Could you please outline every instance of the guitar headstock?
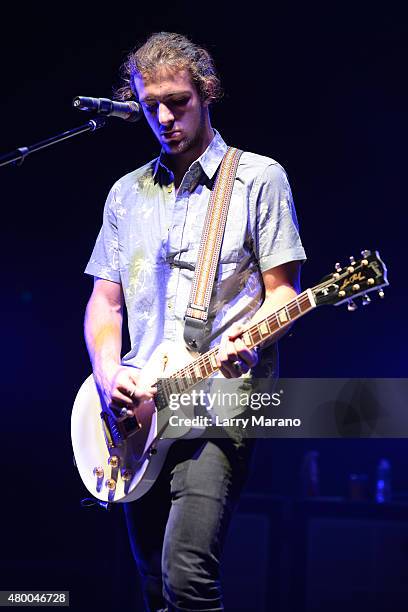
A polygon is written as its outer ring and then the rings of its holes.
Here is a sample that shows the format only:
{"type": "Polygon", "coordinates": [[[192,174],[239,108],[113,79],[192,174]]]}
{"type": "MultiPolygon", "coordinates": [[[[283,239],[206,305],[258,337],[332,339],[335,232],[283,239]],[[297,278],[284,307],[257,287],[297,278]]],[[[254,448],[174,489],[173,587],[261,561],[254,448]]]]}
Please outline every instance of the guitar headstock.
{"type": "Polygon", "coordinates": [[[338,305],[347,302],[349,310],[355,310],[357,307],[353,300],[359,296],[363,296],[363,304],[366,305],[371,301],[367,293],[377,290],[380,297],[384,296],[383,288],[389,284],[387,278],[387,270],[377,251],[371,251],[365,250],[361,252],[362,258],[357,260],[350,256],[350,264],[343,267],[337,263],[335,267],[335,272],[323,278],[320,283],[311,289],[317,305],[328,304],[338,305]]]}

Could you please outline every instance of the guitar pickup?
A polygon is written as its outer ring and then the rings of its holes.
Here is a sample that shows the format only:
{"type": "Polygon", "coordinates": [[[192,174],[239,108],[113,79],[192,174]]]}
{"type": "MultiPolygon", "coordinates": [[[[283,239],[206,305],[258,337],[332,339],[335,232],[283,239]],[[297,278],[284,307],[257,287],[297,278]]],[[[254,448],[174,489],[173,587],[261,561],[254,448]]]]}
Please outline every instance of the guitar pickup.
{"type": "Polygon", "coordinates": [[[142,428],[142,426],[136,416],[126,418],[118,424],[118,426],[122,431],[124,437],[127,438],[134,434],[142,428]]]}
{"type": "Polygon", "coordinates": [[[135,416],[127,418],[121,421],[118,421],[103,411],[100,414],[102,420],[104,433],[107,444],[109,448],[121,446],[125,440],[130,437],[141,429],[141,424],[135,416]]]}

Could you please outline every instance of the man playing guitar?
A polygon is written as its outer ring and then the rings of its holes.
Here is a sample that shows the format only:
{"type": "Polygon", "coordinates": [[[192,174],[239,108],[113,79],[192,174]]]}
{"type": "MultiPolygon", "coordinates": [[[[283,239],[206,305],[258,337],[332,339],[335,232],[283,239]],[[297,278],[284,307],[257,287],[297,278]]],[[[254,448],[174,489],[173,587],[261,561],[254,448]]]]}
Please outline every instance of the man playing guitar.
{"type": "MultiPolygon", "coordinates": [[[[124,66],[125,85],[120,91],[122,99],[134,98],[140,103],[148,123],[161,146],[160,157],[118,180],[111,189],[105,206],[103,224],[86,271],[96,279],[85,317],[85,335],[97,387],[106,409],[120,421],[137,412],[140,402],[154,398],[157,388],[144,384],[141,372],[155,349],[165,340],[183,344],[184,319],[210,193],[227,145],[211,125],[209,108],[220,96],[220,86],[210,54],[183,36],[164,32],[154,35],[130,54],[124,66]],[[129,354],[121,358],[122,312],[126,305],[131,345],[129,354]]],[[[172,446],[157,481],[142,498],[124,505],[131,545],[141,576],[147,610],[223,610],[219,579],[220,561],[225,533],[247,476],[254,440],[227,438],[177,440],[172,446]]],[[[217,363],[225,379],[244,375],[269,376],[277,374],[276,345],[272,343],[258,351],[249,349],[240,337],[247,324],[259,321],[299,293],[299,269],[305,255],[298,232],[295,210],[287,177],[281,166],[271,158],[245,152],[239,160],[208,317],[213,331],[209,346],[219,345],[217,363]]],[[[263,110],[272,113],[269,100],[262,100],[263,110]]]]}

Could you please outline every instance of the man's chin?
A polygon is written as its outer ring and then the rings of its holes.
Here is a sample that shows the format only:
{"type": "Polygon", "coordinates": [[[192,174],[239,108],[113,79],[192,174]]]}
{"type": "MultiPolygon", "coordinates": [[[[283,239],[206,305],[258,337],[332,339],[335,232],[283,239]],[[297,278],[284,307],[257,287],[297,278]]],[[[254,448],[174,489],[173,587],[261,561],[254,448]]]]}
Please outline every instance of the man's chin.
{"type": "Polygon", "coordinates": [[[182,139],[179,141],[172,141],[161,144],[166,154],[171,155],[175,155],[184,153],[188,151],[190,147],[190,142],[186,139],[182,139]]]}

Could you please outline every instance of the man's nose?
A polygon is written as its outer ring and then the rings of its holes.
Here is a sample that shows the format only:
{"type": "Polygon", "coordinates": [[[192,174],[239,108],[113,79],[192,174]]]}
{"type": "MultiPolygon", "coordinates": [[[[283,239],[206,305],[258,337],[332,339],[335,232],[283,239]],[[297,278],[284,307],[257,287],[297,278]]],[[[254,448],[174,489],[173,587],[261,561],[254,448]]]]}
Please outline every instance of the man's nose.
{"type": "Polygon", "coordinates": [[[163,125],[167,125],[173,122],[174,120],[174,116],[170,109],[164,104],[160,102],[158,110],[158,119],[160,124],[163,125]]]}

